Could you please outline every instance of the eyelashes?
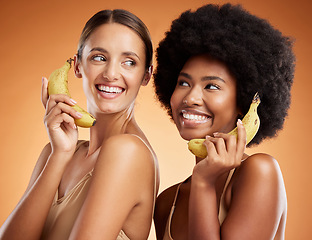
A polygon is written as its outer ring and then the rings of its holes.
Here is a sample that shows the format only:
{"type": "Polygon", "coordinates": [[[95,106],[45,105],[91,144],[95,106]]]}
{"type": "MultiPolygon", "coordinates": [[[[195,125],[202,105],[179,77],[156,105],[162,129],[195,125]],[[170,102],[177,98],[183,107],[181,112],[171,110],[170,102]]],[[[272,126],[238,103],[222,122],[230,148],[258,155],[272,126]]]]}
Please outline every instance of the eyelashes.
{"type": "MultiPolygon", "coordinates": [[[[101,55],[95,55],[91,57],[91,60],[98,63],[105,62],[107,61],[107,58],[105,56],[101,55]]],[[[121,62],[121,64],[125,66],[130,67],[136,66],[137,62],[135,60],[131,59],[126,59],[121,62]]]]}
{"type": "Polygon", "coordinates": [[[205,88],[205,89],[214,90],[219,90],[220,88],[218,85],[214,84],[207,84],[205,88]]]}
{"type": "MultiPolygon", "coordinates": [[[[204,89],[211,90],[219,90],[220,88],[220,86],[216,84],[212,83],[208,83],[210,84],[206,84],[204,88],[204,89]]],[[[191,87],[191,86],[187,81],[183,80],[178,80],[177,83],[178,86],[185,87],[191,87]]]]}
{"type": "Polygon", "coordinates": [[[106,58],[102,55],[95,55],[94,57],[93,55],[91,59],[94,61],[100,62],[105,61],[106,61],[106,58]]]}

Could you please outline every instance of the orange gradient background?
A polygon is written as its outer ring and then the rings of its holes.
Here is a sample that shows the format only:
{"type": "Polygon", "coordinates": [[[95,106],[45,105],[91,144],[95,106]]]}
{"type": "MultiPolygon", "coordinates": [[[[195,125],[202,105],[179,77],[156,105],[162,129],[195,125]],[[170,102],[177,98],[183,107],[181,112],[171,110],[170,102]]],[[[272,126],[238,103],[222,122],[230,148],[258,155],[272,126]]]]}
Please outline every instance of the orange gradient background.
{"type": "MultiPolygon", "coordinates": [[[[195,9],[208,2],[200,0],[160,0],[156,1],[136,0],[129,1],[119,0],[110,0],[104,1],[94,0],[84,1],[76,0],[32,1],[12,0],[2,4],[0,11],[1,28],[0,51],[1,84],[0,95],[1,110],[0,177],[0,224],[2,224],[16,205],[26,187],[39,153],[48,140],[43,122],[44,110],[40,100],[41,84],[41,76],[48,76],[55,69],[63,65],[66,59],[75,54],[79,36],[85,23],[95,12],[107,8],[124,8],[134,13],[144,21],[150,30],[155,49],[173,20],[178,17],[181,12],[188,9],[195,9]]],[[[252,13],[268,20],[285,34],[292,36],[296,39],[294,50],[297,57],[297,64],[292,94],[292,104],[284,128],[275,139],[266,141],[257,147],[248,149],[246,153],[263,152],[271,154],[278,160],[283,173],[288,196],[288,216],[286,234],[286,239],[309,239],[312,233],[310,220],[312,195],[310,188],[312,162],[307,150],[311,147],[311,98],[312,81],[311,77],[312,35],[312,5],[309,0],[242,0],[231,2],[241,4],[252,13]]],[[[160,192],[170,185],[183,180],[191,173],[195,158],[187,150],[186,142],[181,139],[174,125],[155,99],[151,82],[148,87],[142,87],[137,100],[136,118],[149,139],[158,155],[161,178],[160,192]]],[[[71,71],[69,78],[72,97],[83,107],[86,106],[80,79],[76,79],[71,71]]],[[[88,138],[88,130],[80,129],[80,138],[84,139],[88,138]]],[[[150,239],[155,239],[154,229],[152,227],[150,239]]],[[[208,3],[224,3],[228,1],[211,1],[208,3]]]]}

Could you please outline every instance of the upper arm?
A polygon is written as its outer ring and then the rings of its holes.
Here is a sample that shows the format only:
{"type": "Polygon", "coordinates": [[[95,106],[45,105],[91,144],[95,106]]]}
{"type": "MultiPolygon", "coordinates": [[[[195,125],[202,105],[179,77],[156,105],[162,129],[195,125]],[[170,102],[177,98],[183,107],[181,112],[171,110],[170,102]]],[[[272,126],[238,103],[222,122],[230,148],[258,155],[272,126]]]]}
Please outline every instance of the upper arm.
{"type": "Polygon", "coordinates": [[[134,207],[140,205],[145,198],[153,191],[150,186],[154,186],[154,159],[152,153],[140,139],[131,135],[117,135],[109,139],[103,144],[94,169],[89,191],[74,228],[73,234],[82,238],[87,232],[92,233],[92,236],[101,236],[105,239],[110,239],[115,237],[122,228],[123,224],[131,211],[134,207]]]}
{"type": "Polygon", "coordinates": [[[264,154],[255,154],[244,161],[235,174],[235,179],[233,175],[232,195],[230,204],[228,214],[221,228],[221,232],[223,239],[233,238],[236,239],[251,239],[255,236],[259,239],[272,239],[278,226],[281,217],[283,212],[286,208],[286,195],[282,175],[279,167],[275,159],[268,155],[264,154]]]}
{"type": "Polygon", "coordinates": [[[44,168],[48,158],[51,153],[51,147],[50,143],[49,143],[45,145],[45,146],[40,154],[36,164],[33,170],[30,180],[26,189],[25,193],[29,191],[29,190],[33,185],[37,179],[38,177],[41,173],[43,169],[44,168]]]}

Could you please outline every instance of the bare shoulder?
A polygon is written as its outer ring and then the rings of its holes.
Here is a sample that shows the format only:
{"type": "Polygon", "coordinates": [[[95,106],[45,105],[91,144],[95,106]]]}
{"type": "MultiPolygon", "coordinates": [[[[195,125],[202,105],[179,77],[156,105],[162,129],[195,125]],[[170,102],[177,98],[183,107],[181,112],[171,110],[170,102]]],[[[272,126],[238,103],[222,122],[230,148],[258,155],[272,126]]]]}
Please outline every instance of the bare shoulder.
{"type": "Polygon", "coordinates": [[[115,135],[111,137],[104,141],[100,152],[105,152],[105,155],[109,154],[114,156],[114,160],[121,159],[125,165],[126,161],[131,161],[132,165],[135,161],[136,162],[143,165],[152,163],[153,165],[155,156],[152,151],[144,141],[139,137],[135,135],[129,134],[118,134],[120,135],[115,135]]]}
{"type": "Polygon", "coordinates": [[[153,153],[145,143],[138,137],[134,135],[128,134],[122,134],[118,135],[114,135],[103,142],[94,170],[94,175],[103,175],[110,176],[110,182],[114,180],[121,182],[122,175],[125,180],[127,177],[132,179],[136,183],[140,182],[140,185],[146,185],[154,182],[154,178],[156,157],[153,154],[153,153]]]}
{"type": "Polygon", "coordinates": [[[278,163],[276,159],[270,155],[268,154],[262,153],[258,153],[250,156],[245,159],[237,170],[236,174],[241,176],[242,177],[246,176],[247,177],[253,176],[256,178],[260,178],[263,180],[278,177],[280,177],[281,171],[278,163]]]}
{"type": "Polygon", "coordinates": [[[51,145],[50,143],[47,143],[44,147],[41,152],[34,168],[28,185],[26,189],[26,192],[30,189],[42,171],[44,167],[45,166],[50,154],[52,150],[51,145]]]}
{"type": "Polygon", "coordinates": [[[226,206],[228,210],[227,216],[222,225],[222,236],[230,236],[234,239],[243,239],[241,236],[245,237],[244,239],[251,239],[256,235],[260,239],[272,239],[276,236],[278,231],[282,233],[285,223],[287,208],[287,198],[281,170],[276,159],[268,154],[258,153],[247,157],[235,171],[226,193],[226,206]]]}
{"type": "Polygon", "coordinates": [[[242,162],[242,163],[236,170],[233,177],[232,190],[233,194],[237,193],[248,196],[250,194],[256,196],[260,199],[267,198],[264,196],[271,196],[276,200],[280,199],[284,199],[284,207],[286,204],[286,192],[283,178],[281,170],[279,165],[276,159],[270,155],[262,153],[258,153],[250,156],[242,162]]]}

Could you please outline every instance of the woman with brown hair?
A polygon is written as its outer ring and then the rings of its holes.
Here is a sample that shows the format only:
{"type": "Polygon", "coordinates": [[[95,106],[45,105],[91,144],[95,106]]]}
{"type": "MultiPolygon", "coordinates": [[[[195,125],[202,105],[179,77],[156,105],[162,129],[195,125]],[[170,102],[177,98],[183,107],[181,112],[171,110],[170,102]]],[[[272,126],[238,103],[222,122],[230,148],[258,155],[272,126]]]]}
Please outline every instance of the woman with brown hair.
{"type": "Polygon", "coordinates": [[[82,78],[84,91],[87,99],[88,110],[96,119],[96,124],[90,128],[90,141],[78,140],[78,131],[74,121],[82,116],[71,107],[77,103],[65,95],[47,95],[47,79],[43,78],[42,91],[42,101],[46,109],[44,121],[50,140],[40,155],[27,188],[20,201],[0,230],[0,239],[56,239],[147,239],[151,225],[155,200],[159,186],[157,159],[152,147],[136,122],[134,116],[134,103],[140,87],[148,84],[152,73],[152,44],[149,33],[143,22],[130,12],[123,10],[105,10],[97,13],[86,23],[79,41],[78,52],[75,56],[74,68],[76,77],[82,78]]]}

